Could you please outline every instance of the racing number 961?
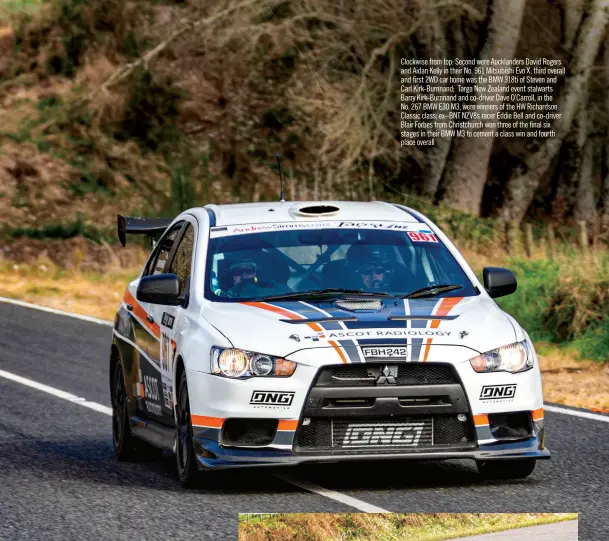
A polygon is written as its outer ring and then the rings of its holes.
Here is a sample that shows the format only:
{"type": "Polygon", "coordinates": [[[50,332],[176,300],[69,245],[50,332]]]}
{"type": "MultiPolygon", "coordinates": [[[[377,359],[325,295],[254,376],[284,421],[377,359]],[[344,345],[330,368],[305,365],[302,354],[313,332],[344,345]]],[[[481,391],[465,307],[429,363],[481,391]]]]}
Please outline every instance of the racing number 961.
{"type": "Polygon", "coordinates": [[[412,241],[417,242],[433,242],[437,243],[438,241],[435,235],[431,233],[417,232],[408,232],[408,235],[412,241]]]}

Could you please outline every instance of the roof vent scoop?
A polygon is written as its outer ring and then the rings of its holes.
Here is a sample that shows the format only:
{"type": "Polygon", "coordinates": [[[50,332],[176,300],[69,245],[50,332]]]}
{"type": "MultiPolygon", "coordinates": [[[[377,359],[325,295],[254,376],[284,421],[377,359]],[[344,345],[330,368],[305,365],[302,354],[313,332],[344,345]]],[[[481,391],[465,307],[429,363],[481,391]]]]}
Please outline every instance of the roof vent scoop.
{"type": "Polygon", "coordinates": [[[296,215],[308,217],[320,217],[331,216],[336,214],[340,211],[339,207],[332,205],[328,205],[319,204],[313,205],[304,206],[294,210],[293,213],[296,215]]]}
{"type": "Polygon", "coordinates": [[[378,311],[383,307],[383,303],[379,300],[338,300],[334,304],[338,307],[348,311],[369,310],[374,310],[378,311]]]}

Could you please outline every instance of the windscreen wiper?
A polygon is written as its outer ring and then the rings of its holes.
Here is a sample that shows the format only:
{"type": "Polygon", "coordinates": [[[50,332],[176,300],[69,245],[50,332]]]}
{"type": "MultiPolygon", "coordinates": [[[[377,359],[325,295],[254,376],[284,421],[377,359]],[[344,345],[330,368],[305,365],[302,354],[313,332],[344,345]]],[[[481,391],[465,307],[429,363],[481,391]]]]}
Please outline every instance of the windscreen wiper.
{"type": "Polygon", "coordinates": [[[264,297],[256,300],[261,302],[268,301],[294,299],[302,299],[322,297],[321,298],[347,295],[373,297],[394,297],[394,295],[380,292],[379,293],[364,291],[356,289],[328,288],[325,289],[281,294],[264,297]]]}
{"type": "Polygon", "coordinates": [[[464,288],[462,285],[454,284],[443,284],[441,285],[437,285],[429,286],[421,288],[401,297],[401,298],[405,299],[410,298],[417,298],[437,295],[437,294],[451,291],[464,288]]]}

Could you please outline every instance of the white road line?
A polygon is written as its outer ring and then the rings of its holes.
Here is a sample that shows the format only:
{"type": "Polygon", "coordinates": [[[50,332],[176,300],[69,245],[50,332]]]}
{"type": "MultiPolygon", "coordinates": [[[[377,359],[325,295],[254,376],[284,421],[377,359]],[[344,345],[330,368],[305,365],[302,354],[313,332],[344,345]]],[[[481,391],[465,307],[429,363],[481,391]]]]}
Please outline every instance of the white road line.
{"type": "MultiPolygon", "coordinates": [[[[75,403],[107,415],[112,415],[112,408],[103,405],[95,402],[88,401],[84,398],[72,394],[18,375],[0,369],[0,376],[10,380],[47,393],[70,402],[75,403]]],[[[352,497],[303,481],[282,476],[275,476],[302,489],[313,492],[324,497],[343,503],[361,511],[369,513],[389,513],[387,511],[352,497]]]]}
{"type": "Polygon", "coordinates": [[[113,326],[113,322],[108,320],[67,312],[26,302],[4,297],[0,297],[0,302],[34,309],[50,313],[74,318],[99,324],[107,326],[113,326]]]}
{"type": "Polygon", "coordinates": [[[38,382],[0,369],[0,376],[10,380],[47,393],[52,395],[88,408],[108,415],[112,415],[112,410],[111,408],[95,402],[88,401],[84,398],[72,394],[38,382]]]}
{"type": "Polygon", "coordinates": [[[366,513],[389,513],[390,511],[374,506],[363,501],[341,493],[331,490],[322,487],[302,480],[283,475],[275,475],[275,477],[292,484],[300,488],[339,502],[355,508],[366,513]]]}
{"type": "Polygon", "coordinates": [[[601,415],[589,412],[577,410],[572,410],[551,405],[544,405],[544,410],[546,411],[583,418],[609,423],[609,416],[605,415],[601,415]]]}

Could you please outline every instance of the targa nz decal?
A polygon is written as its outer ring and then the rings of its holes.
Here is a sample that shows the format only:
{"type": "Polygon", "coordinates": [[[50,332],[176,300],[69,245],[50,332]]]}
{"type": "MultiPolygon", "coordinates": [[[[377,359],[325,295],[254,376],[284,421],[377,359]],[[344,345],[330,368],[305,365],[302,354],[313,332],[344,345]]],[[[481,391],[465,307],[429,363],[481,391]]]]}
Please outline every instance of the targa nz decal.
{"type": "Polygon", "coordinates": [[[289,407],[292,403],[295,393],[293,392],[280,392],[258,391],[254,391],[250,400],[250,404],[255,406],[270,407],[289,407]]]}
{"type": "Polygon", "coordinates": [[[481,392],[480,396],[480,400],[488,400],[511,399],[514,397],[516,391],[517,385],[515,384],[505,384],[503,385],[483,386],[481,392]]]}

